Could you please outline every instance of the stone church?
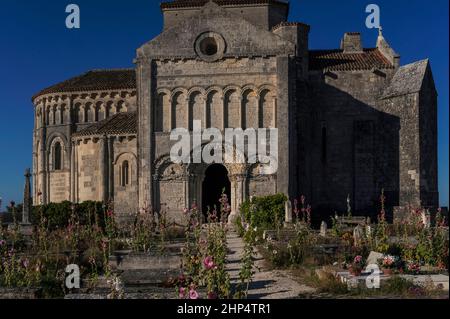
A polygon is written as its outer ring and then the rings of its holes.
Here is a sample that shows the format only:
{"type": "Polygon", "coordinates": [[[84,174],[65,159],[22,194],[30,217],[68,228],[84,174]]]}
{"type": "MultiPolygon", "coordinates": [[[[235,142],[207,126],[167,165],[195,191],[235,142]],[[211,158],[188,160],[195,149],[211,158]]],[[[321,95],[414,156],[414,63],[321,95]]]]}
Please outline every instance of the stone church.
{"type": "Polygon", "coordinates": [[[355,212],[366,212],[375,210],[380,193],[383,188],[390,208],[407,204],[438,207],[437,166],[437,94],[429,61],[425,60],[402,66],[399,56],[380,33],[375,45],[365,49],[359,32],[344,33],[340,45],[328,50],[310,50],[309,42],[310,25],[288,21],[289,2],[280,0],[175,0],[163,2],[160,7],[164,18],[163,30],[157,37],[137,49],[134,69],[93,70],[43,90],[32,98],[35,109],[33,156],[34,203],[100,201],[114,201],[116,211],[123,219],[145,207],[166,212],[175,218],[195,201],[203,211],[214,205],[224,189],[229,195],[232,211],[238,212],[240,204],[249,197],[283,193],[294,199],[304,194],[315,210],[331,213],[346,210],[348,194],[355,212]],[[168,137],[174,128],[192,129],[193,120],[201,120],[203,127],[230,128],[278,128],[278,172],[272,175],[262,175],[261,164],[174,164],[169,156],[173,141],[168,137]]]}

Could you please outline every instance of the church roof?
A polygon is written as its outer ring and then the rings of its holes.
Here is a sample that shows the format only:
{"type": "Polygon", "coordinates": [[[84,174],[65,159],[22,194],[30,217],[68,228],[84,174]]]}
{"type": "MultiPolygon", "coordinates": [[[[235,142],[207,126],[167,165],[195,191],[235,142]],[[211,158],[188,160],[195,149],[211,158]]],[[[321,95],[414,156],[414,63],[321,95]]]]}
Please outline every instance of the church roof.
{"type": "Polygon", "coordinates": [[[72,136],[76,137],[89,136],[102,135],[120,135],[124,134],[128,135],[133,134],[137,134],[137,112],[125,112],[116,114],[109,118],[91,125],[84,129],[83,129],[72,136]]]}
{"type": "Polygon", "coordinates": [[[53,93],[76,92],[107,90],[130,89],[136,89],[136,75],[134,69],[115,69],[113,70],[93,70],[47,88],[41,91],[32,98],[32,100],[42,95],[53,93]]]}
{"type": "MultiPolygon", "coordinates": [[[[134,69],[116,69],[112,70],[93,70],[67,80],[47,88],[41,91],[32,98],[32,100],[42,95],[56,93],[84,92],[105,90],[136,89],[136,74],[134,69]]],[[[369,70],[374,68],[385,69],[394,69],[393,64],[376,48],[374,49],[366,49],[361,53],[345,53],[341,50],[316,50],[310,51],[310,70],[350,71],[357,70],[369,70]]]]}
{"type": "Polygon", "coordinates": [[[372,48],[368,49],[364,49],[363,52],[348,53],[344,53],[343,50],[316,50],[310,51],[309,58],[309,66],[310,70],[346,71],[369,70],[374,68],[383,69],[394,69],[394,65],[376,48],[372,48]]]}
{"type": "Polygon", "coordinates": [[[416,62],[400,67],[395,74],[391,81],[391,84],[385,90],[381,98],[386,98],[420,92],[426,74],[427,68],[429,64],[429,59],[420,61],[416,62]]]}
{"type": "MultiPolygon", "coordinates": [[[[212,0],[219,5],[227,6],[225,5],[241,5],[276,4],[289,5],[288,1],[282,0],[212,0]]],[[[166,1],[161,3],[161,9],[183,8],[194,7],[199,7],[203,6],[211,0],[209,0],[175,0],[170,2],[166,1]]]]}

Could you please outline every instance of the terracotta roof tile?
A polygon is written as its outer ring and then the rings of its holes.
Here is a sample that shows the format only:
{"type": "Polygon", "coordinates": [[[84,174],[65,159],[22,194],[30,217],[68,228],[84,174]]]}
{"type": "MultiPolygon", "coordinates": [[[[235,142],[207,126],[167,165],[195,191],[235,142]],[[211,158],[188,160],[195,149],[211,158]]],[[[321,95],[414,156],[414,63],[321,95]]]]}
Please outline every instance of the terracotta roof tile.
{"type": "Polygon", "coordinates": [[[107,119],[94,124],[87,127],[78,132],[73,135],[74,137],[78,137],[100,135],[106,135],[137,134],[137,112],[126,112],[124,113],[119,113],[107,119]]]}
{"type": "Polygon", "coordinates": [[[361,53],[344,53],[343,50],[326,50],[310,51],[309,62],[310,70],[319,70],[342,71],[369,70],[373,68],[386,69],[393,69],[394,67],[382,53],[376,48],[366,49],[361,53]]]}
{"type": "Polygon", "coordinates": [[[306,27],[309,31],[310,27],[310,26],[304,23],[298,22],[292,22],[284,21],[286,22],[282,22],[277,25],[276,25],[271,29],[274,30],[275,30],[281,27],[288,26],[301,26],[306,27]]]}
{"type": "Polygon", "coordinates": [[[136,75],[134,69],[117,69],[115,70],[95,70],[87,72],[79,76],[70,79],[47,88],[41,91],[32,98],[34,100],[35,98],[45,94],[55,93],[74,92],[94,91],[103,90],[132,89],[136,89],[136,75]]]}
{"type": "MultiPolygon", "coordinates": [[[[288,5],[288,1],[282,0],[212,0],[219,5],[241,5],[262,4],[277,4],[288,5]]],[[[191,7],[199,7],[204,5],[211,0],[173,0],[175,1],[165,2],[161,3],[161,8],[164,9],[180,8],[191,7]]]]}

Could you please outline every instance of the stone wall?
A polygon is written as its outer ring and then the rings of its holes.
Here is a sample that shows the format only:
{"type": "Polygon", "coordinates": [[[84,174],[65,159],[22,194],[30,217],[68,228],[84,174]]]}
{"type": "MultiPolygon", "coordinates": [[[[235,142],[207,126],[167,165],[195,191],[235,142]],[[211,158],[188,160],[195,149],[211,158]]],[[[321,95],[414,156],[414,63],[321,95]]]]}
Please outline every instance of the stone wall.
{"type": "Polygon", "coordinates": [[[77,183],[78,187],[76,191],[77,193],[77,202],[92,201],[102,201],[102,191],[100,165],[100,145],[97,139],[96,143],[92,140],[87,140],[80,143],[77,147],[77,177],[78,175],[77,183]]]}
{"type": "MultiPolygon", "coordinates": [[[[237,17],[241,17],[253,24],[264,29],[269,30],[274,26],[283,21],[287,20],[288,10],[287,6],[281,5],[276,6],[264,4],[256,6],[242,6],[230,5],[222,7],[232,16],[237,17]]],[[[180,9],[177,8],[173,9],[163,9],[164,19],[164,30],[174,26],[199,13],[202,8],[184,8],[180,9]]]]}
{"type": "Polygon", "coordinates": [[[137,140],[135,136],[130,137],[116,138],[115,137],[113,145],[114,151],[113,176],[114,184],[113,183],[114,195],[114,206],[116,213],[123,219],[129,220],[138,210],[138,201],[137,154],[137,140]],[[125,162],[128,166],[128,174],[127,181],[124,181],[123,171],[125,162]]]}
{"type": "Polygon", "coordinates": [[[310,185],[302,184],[303,189],[302,193],[309,195],[310,200],[318,210],[338,209],[342,211],[346,211],[346,199],[349,194],[354,211],[369,213],[377,208],[377,202],[383,188],[394,193],[390,194],[390,200],[398,199],[398,183],[394,180],[396,175],[392,173],[398,168],[393,153],[398,142],[396,129],[399,119],[384,112],[378,101],[395,70],[389,70],[378,73],[369,71],[340,71],[312,73],[310,77],[311,91],[310,112],[302,115],[311,118],[312,122],[306,126],[311,130],[303,136],[307,153],[305,161],[304,174],[309,175],[310,185]]]}
{"type": "MultiPolygon", "coordinates": [[[[56,93],[41,95],[34,100],[35,110],[35,118],[33,140],[33,196],[34,204],[75,200],[75,190],[70,171],[72,164],[72,135],[77,132],[97,122],[110,117],[119,112],[127,112],[136,111],[136,90],[118,90],[116,91],[98,91],[86,92],[56,93]],[[62,166],[60,170],[55,170],[54,163],[54,147],[56,142],[59,142],[62,148],[62,166]]],[[[86,198],[97,198],[97,195],[90,194],[86,198]]]]}

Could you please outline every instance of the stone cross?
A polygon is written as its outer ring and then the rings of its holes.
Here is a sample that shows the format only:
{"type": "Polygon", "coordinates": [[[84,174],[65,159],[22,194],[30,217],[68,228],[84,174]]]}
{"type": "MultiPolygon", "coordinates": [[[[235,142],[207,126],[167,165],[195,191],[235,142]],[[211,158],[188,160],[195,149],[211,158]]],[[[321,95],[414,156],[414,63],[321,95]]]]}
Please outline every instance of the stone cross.
{"type": "Polygon", "coordinates": [[[324,221],[322,221],[320,229],[320,236],[322,237],[326,237],[327,233],[327,223],[324,221]]]}
{"type": "Polygon", "coordinates": [[[25,170],[25,184],[23,196],[23,205],[22,220],[22,224],[27,225],[31,224],[30,223],[30,217],[32,206],[31,188],[31,184],[30,180],[31,176],[30,169],[25,170]]]}
{"type": "Polygon", "coordinates": [[[285,204],[285,223],[287,224],[291,224],[293,220],[292,211],[292,204],[290,200],[287,200],[285,204]]]}

